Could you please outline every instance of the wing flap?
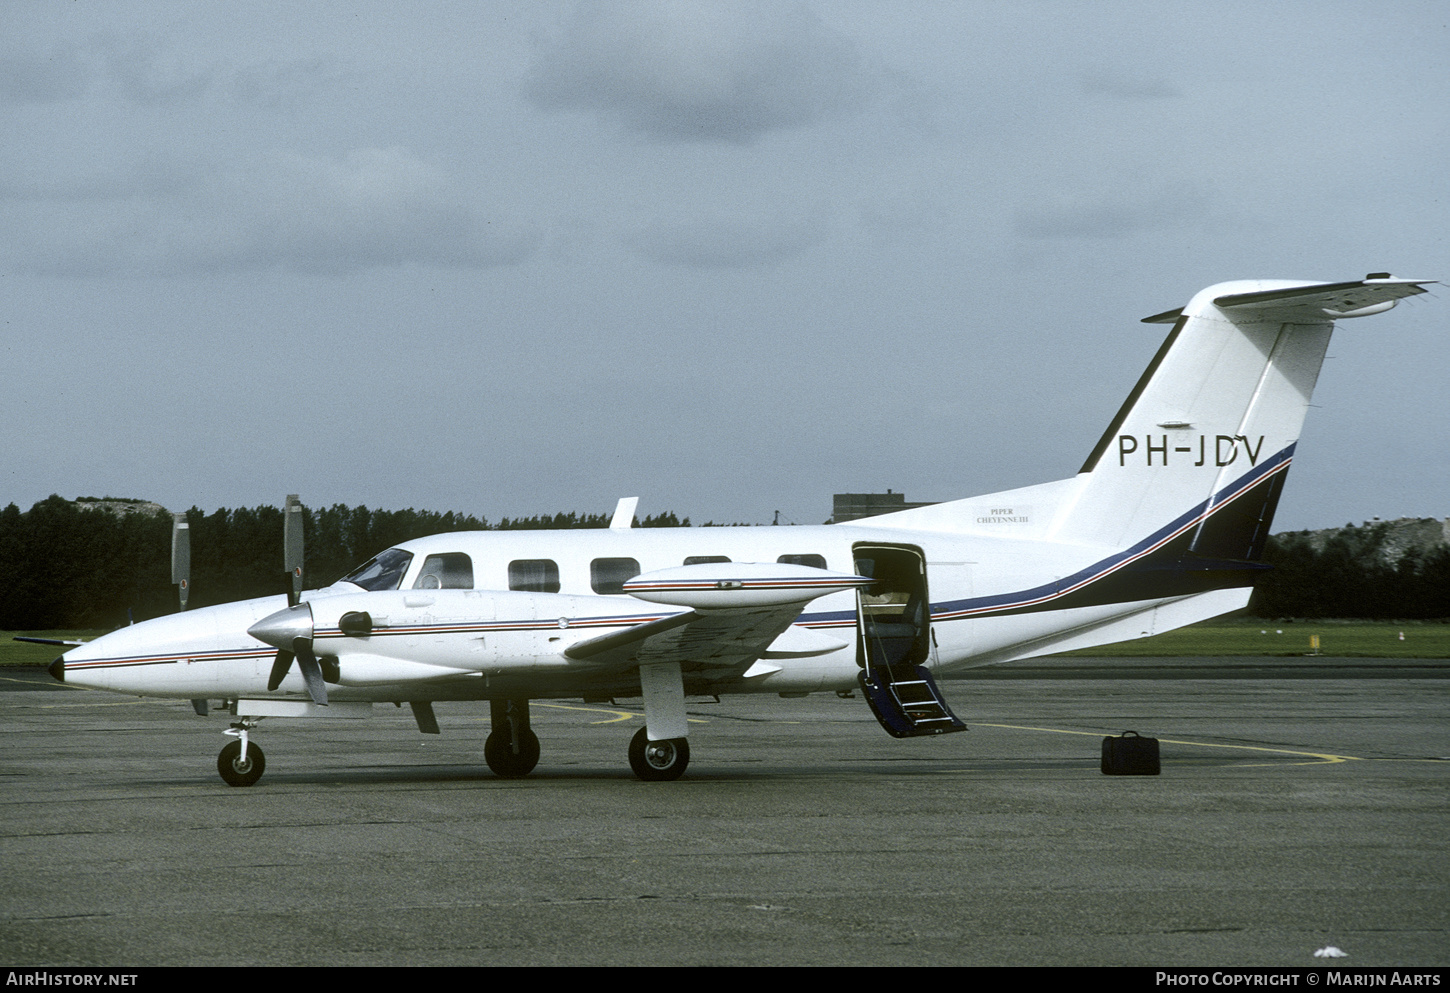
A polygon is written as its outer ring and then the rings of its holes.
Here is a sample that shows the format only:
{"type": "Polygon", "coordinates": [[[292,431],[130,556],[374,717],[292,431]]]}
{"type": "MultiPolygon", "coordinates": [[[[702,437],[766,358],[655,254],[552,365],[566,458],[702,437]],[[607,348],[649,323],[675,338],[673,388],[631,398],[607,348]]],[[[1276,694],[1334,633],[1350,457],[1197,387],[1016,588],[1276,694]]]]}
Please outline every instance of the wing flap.
{"type": "Polygon", "coordinates": [[[590,660],[606,653],[635,650],[643,642],[690,622],[694,615],[693,610],[639,624],[629,628],[575,643],[564,650],[563,654],[568,658],[580,661],[590,660]]]}

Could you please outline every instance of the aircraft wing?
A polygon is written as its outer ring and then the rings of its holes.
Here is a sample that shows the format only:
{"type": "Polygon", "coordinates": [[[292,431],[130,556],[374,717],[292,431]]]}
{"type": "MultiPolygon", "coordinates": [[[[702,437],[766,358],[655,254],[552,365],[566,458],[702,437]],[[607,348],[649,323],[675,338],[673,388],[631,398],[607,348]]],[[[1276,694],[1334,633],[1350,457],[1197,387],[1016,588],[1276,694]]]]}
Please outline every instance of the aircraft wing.
{"type": "Polygon", "coordinates": [[[870,585],[872,579],[800,565],[776,563],[709,563],[662,570],[639,576],[623,584],[626,592],[642,600],[688,608],[683,612],[575,644],[563,651],[568,659],[607,668],[627,668],[664,662],[679,662],[682,672],[706,673],[716,677],[736,675],[767,653],[772,643],[796,621],[807,602],[820,596],[870,585]]]}
{"type": "Polygon", "coordinates": [[[677,661],[684,673],[709,673],[714,676],[737,674],[761,657],[778,637],[789,628],[802,611],[804,603],[785,605],[745,607],[705,610],[691,610],[574,644],[563,651],[566,658],[603,669],[624,669],[658,662],[677,661]]]}

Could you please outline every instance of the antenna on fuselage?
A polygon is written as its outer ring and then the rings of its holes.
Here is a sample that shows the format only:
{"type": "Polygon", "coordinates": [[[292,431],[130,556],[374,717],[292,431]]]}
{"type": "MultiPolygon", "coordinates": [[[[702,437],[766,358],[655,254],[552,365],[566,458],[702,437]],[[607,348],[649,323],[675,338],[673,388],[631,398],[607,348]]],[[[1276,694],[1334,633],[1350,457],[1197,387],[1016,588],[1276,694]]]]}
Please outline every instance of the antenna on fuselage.
{"type": "Polygon", "coordinates": [[[631,529],[639,497],[626,497],[619,499],[608,529],[615,530],[631,529]]]}

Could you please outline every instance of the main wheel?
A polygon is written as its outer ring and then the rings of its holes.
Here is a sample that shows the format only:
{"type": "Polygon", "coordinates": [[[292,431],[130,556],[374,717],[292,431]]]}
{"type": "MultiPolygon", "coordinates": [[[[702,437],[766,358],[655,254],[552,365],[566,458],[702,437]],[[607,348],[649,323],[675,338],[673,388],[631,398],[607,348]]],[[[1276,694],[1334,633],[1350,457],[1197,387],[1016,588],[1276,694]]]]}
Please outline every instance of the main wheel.
{"type": "Polygon", "coordinates": [[[537,765],[541,752],[539,740],[531,730],[525,730],[520,736],[520,750],[516,754],[513,750],[511,729],[506,725],[489,734],[485,742],[485,760],[490,769],[501,778],[520,778],[530,773],[537,765]]]}
{"type": "Polygon", "coordinates": [[[684,738],[649,740],[646,728],[641,728],[634,736],[629,747],[629,761],[632,769],[639,778],[645,781],[671,781],[679,778],[684,772],[688,764],[690,755],[688,740],[684,738]]]}
{"type": "Polygon", "coordinates": [[[217,762],[218,771],[222,779],[229,785],[235,787],[248,787],[255,784],[261,777],[265,769],[265,758],[261,749],[253,742],[248,743],[246,758],[241,760],[241,742],[234,740],[226,745],[219,754],[217,762]]]}

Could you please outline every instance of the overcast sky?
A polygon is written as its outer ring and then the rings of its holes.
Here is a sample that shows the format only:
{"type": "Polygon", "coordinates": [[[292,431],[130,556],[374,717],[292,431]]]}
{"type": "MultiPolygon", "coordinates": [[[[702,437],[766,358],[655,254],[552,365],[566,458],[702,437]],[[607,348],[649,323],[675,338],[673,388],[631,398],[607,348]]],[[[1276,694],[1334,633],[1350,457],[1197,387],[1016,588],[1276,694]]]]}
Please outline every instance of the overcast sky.
{"type": "MultiPolygon", "coordinates": [[[[1371,271],[1450,279],[1450,6],[1435,2],[825,2],[103,3],[45,0],[0,8],[0,368],[0,502],[27,507],[50,494],[142,497],[174,509],[277,505],[292,491],[308,504],[456,510],[489,517],[611,509],[619,496],[639,495],[641,516],[671,509],[698,522],[822,522],[834,492],[898,490],[912,500],[949,500],[1073,475],[1167,331],[1138,323],[1217,281],[1242,278],[1356,279],[1371,271]]],[[[1281,531],[1389,516],[1450,516],[1450,289],[1338,328],[1274,528],[1281,531]]]]}

